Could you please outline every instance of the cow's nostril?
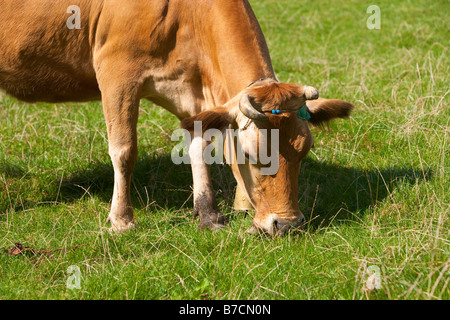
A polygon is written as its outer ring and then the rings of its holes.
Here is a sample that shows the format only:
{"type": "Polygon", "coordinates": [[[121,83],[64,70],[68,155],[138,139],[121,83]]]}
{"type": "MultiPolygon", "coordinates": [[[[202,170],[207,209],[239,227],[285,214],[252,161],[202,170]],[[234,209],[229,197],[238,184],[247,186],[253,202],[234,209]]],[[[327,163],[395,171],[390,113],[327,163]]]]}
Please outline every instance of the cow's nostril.
{"type": "Polygon", "coordinates": [[[278,221],[275,220],[273,223],[273,233],[276,234],[283,236],[284,235],[289,231],[291,230],[302,231],[306,223],[306,218],[302,217],[297,220],[298,221],[293,223],[291,222],[285,222],[285,223],[278,221]]]}
{"type": "Polygon", "coordinates": [[[274,234],[277,234],[282,236],[290,229],[291,225],[288,223],[283,223],[276,221],[274,221],[274,234]]]}

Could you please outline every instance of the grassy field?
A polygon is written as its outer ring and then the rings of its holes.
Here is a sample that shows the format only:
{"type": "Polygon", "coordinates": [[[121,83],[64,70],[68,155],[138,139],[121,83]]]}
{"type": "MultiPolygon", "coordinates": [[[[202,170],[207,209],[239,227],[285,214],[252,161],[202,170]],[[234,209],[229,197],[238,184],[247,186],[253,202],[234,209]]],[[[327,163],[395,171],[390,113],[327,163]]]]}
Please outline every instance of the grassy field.
{"type": "Polygon", "coordinates": [[[312,128],[316,146],[303,162],[299,180],[299,206],[309,221],[306,232],[273,238],[245,233],[251,224],[252,213],[235,212],[232,207],[235,182],[228,167],[213,166],[212,171],[220,206],[230,223],[228,228],[219,232],[199,231],[192,215],[191,167],[171,164],[170,151],[176,143],[170,140],[171,132],[180,127],[177,119],[163,109],[143,100],[139,122],[139,158],[131,184],[139,230],[122,234],[110,234],[106,223],[113,186],[113,170],[107,151],[106,131],[100,103],[79,104],[25,104],[6,95],[0,96],[0,248],[7,249],[18,243],[40,252],[10,255],[0,251],[0,299],[377,299],[449,299],[450,260],[449,105],[449,1],[376,1],[381,10],[381,30],[368,30],[366,9],[373,2],[334,0],[307,1],[277,0],[252,0],[252,5],[266,37],[276,72],[281,81],[315,85],[323,97],[338,98],[353,102],[356,107],[351,119],[335,121],[327,129],[312,128]],[[66,282],[71,279],[70,266],[78,267],[81,275],[80,288],[71,289],[66,282]],[[381,281],[379,289],[374,291],[366,284],[373,269],[381,281]]]}

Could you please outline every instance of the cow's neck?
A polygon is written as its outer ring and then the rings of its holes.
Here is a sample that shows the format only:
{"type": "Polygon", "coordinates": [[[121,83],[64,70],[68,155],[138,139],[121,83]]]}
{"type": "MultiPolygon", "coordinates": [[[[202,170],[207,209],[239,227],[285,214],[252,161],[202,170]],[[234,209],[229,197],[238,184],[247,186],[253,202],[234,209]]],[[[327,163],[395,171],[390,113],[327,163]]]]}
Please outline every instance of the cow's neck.
{"type": "Polygon", "coordinates": [[[262,78],[275,78],[267,46],[263,34],[250,6],[246,1],[224,1],[200,2],[195,6],[187,2],[168,2],[168,8],[165,16],[152,33],[156,35],[152,55],[153,63],[156,67],[149,70],[149,76],[144,91],[147,98],[164,107],[181,119],[224,104],[248,86],[250,82],[262,78]]]}
{"type": "Polygon", "coordinates": [[[203,49],[207,54],[206,68],[209,72],[205,74],[202,82],[208,84],[216,104],[221,105],[235,96],[252,82],[261,78],[275,78],[267,45],[257,20],[249,4],[245,1],[219,1],[216,6],[212,7],[208,15],[202,14],[203,22],[199,27],[203,49]]]}

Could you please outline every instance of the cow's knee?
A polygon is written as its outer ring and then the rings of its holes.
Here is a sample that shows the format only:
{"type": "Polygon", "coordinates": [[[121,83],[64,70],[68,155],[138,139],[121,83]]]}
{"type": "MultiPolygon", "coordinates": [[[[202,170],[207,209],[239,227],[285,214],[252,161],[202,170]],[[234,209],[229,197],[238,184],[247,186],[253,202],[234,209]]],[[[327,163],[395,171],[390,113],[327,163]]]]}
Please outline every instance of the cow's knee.
{"type": "Polygon", "coordinates": [[[120,171],[116,173],[127,176],[132,174],[137,157],[137,147],[132,145],[124,145],[116,146],[112,145],[109,152],[115,170],[120,171]]]}

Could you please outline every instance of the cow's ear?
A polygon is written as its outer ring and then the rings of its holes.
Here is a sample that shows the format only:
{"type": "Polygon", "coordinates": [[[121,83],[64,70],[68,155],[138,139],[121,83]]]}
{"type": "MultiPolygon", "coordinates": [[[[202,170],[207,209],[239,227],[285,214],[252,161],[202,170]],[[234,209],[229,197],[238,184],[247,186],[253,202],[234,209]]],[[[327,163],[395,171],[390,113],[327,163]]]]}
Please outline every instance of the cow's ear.
{"type": "Polygon", "coordinates": [[[307,100],[306,104],[311,117],[309,120],[313,125],[319,126],[328,121],[332,120],[336,118],[347,118],[350,114],[354,107],[351,103],[342,100],[336,99],[328,99],[320,98],[316,100],[307,100]]]}
{"type": "Polygon", "coordinates": [[[201,122],[202,128],[202,133],[209,129],[215,129],[222,130],[226,128],[233,120],[233,116],[227,108],[223,107],[217,107],[211,110],[204,111],[194,116],[186,118],[181,121],[181,127],[191,132],[195,131],[194,130],[194,122],[201,122]]]}

